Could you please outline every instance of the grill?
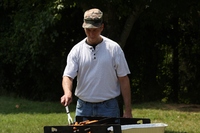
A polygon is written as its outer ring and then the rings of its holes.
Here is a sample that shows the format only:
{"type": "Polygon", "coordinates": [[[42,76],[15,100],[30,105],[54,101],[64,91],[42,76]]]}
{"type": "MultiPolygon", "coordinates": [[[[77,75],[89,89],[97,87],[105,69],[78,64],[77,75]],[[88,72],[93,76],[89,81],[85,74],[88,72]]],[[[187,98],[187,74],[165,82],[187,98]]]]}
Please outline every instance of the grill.
{"type": "Polygon", "coordinates": [[[76,116],[76,120],[77,122],[81,122],[87,120],[94,121],[92,120],[97,120],[97,121],[90,124],[82,125],[83,126],[77,125],[78,126],[73,125],[57,126],[44,126],[44,133],[110,133],[112,132],[108,129],[112,128],[113,129],[112,133],[122,133],[121,126],[121,125],[138,124],[147,124],[151,123],[150,119],[148,118],[122,118],[98,117],[92,117],[80,116],[76,116]]]}

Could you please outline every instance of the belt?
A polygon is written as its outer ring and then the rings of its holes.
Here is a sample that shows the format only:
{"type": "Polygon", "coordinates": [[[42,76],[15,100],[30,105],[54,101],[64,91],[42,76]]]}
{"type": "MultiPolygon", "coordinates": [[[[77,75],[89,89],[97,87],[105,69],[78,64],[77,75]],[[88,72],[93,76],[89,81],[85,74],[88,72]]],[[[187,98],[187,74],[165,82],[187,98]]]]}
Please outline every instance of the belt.
{"type": "Polygon", "coordinates": [[[79,98],[79,100],[80,100],[85,103],[92,104],[102,104],[108,101],[116,99],[117,98],[113,98],[100,102],[91,102],[85,101],[79,98]]]}

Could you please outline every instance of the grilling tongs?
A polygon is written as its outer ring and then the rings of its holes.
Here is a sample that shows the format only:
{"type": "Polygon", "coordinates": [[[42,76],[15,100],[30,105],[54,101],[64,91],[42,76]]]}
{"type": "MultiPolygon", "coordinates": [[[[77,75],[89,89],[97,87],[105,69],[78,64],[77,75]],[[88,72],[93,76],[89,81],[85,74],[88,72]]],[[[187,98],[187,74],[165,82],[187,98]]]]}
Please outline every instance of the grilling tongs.
{"type": "Polygon", "coordinates": [[[73,120],[72,120],[68,106],[65,106],[66,112],[68,116],[68,121],[69,125],[72,125],[73,124],[73,120]]]}

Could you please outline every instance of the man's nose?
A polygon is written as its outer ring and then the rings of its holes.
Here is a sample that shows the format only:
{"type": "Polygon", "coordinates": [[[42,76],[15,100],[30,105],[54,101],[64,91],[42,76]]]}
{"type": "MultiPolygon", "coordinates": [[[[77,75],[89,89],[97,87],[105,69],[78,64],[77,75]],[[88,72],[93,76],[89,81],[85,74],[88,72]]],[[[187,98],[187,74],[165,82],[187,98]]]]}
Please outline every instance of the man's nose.
{"type": "Polygon", "coordinates": [[[91,36],[95,35],[94,34],[94,31],[90,31],[89,34],[91,36]]]}

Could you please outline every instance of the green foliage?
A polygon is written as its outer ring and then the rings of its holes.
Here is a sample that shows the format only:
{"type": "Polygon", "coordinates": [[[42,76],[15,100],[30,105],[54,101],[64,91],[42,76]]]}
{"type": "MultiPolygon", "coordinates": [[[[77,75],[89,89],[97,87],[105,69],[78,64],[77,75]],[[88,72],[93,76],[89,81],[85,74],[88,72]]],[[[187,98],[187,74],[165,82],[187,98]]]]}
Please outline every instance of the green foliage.
{"type": "Polygon", "coordinates": [[[164,2],[152,1],[149,7],[145,10],[137,21],[134,25],[131,35],[125,48],[126,54],[130,64],[132,73],[132,78],[133,96],[135,101],[150,101],[158,99],[162,99],[168,102],[173,101],[174,97],[178,97],[179,102],[192,103],[199,103],[197,96],[200,93],[198,92],[199,84],[195,80],[198,73],[197,66],[199,66],[199,62],[196,60],[194,63],[192,60],[197,58],[199,54],[198,48],[196,44],[199,40],[197,36],[200,32],[197,22],[199,22],[198,16],[199,16],[198,12],[199,2],[195,1],[190,2],[186,1],[168,1],[164,2]],[[174,52],[177,48],[178,56],[174,56],[174,52]],[[177,70],[174,72],[175,68],[174,64],[178,64],[176,66],[177,70]],[[175,73],[178,73],[178,77],[175,78],[175,73]],[[190,64],[191,69],[186,66],[190,64]],[[174,94],[175,90],[179,93],[174,94]],[[188,86],[189,84],[191,88],[189,90],[188,86]],[[178,58],[178,60],[174,60],[174,58],[178,58]],[[191,79],[192,78],[195,74],[195,78],[191,79]],[[185,7],[183,11],[183,7],[185,7]]]}
{"type": "MultiPolygon", "coordinates": [[[[37,99],[42,100],[47,99],[49,100],[58,99],[62,91],[61,86],[62,72],[64,68],[66,57],[66,47],[71,48],[73,41],[77,41],[73,37],[69,37],[71,31],[75,30],[73,25],[75,25],[78,23],[69,22],[64,18],[62,18],[62,14],[66,18],[65,13],[71,13],[73,9],[70,5],[64,10],[67,12],[63,12],[63,7],[61,2],[47,1],[39,2],[41,1],[25,1],[21,0],[15,5],[16,9],[10,15],[10,22],[8,26],[11,29],[8,31],[4,31],[4,35],[10,35],[2,41],[1,46],[4,49],[1,49],[1,56],[3,65],[1,66],[2,70],[1,75],[5,81],[2,81],[3,88],[9,93],[13,93],[20,96],[32,99],[37,99]],[[59,32],[64,34],[60,35],[59,32]],[[61,23],[62,21],[62,25],[58,25],[61,23]],[[64,27],[67,29],[62,29],[64,27]]],[[[75,15],[79,13],[76,7],[77,13],[73,14],[75,15]]]]}
{"type": "Polygon", "coordinates": [[[76,0],[72,1],[64,0],[46,0],[42,1],[36,0],[32,0],[28,1],[22,0],[17,1],[13,0],[4,0],[0,5],[1,16],[0,27],[0,62],[0,92],[32,99],[43,100],[52,100],[59,99],[63,92],[61,86],[62,75],[66,62],[66,57],[71,47],[86,36],[81,26],[82,24],[83,11],[93,7],[98,7],[104,11],[105,30],[103,34],[114,40],[118,41],[128,18],[134,14],[136,18],[124,49],[131,72],[130,78],[131,78],[132,93],[134,102],[162,100],[166,102],[172,101],[188,103],[200,103],[199,98],[200,90],[199,77],[200,73],[198,68],[200,64],[199,59],[200,52],[199,41],[200,28],[199,25],[200,21],[199,16],[200,2],[196,0],[189,1],[185,0],[169,1],[163,1],[155,0],[151,1],[143,0],[120,0],[84,1],[76,0]]]}

